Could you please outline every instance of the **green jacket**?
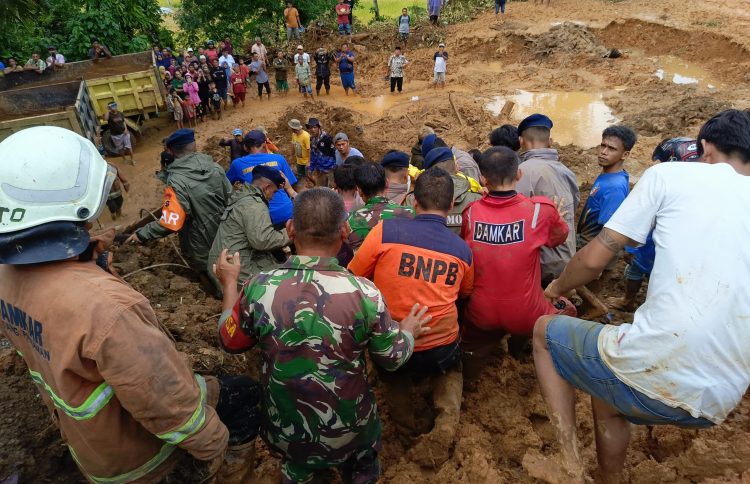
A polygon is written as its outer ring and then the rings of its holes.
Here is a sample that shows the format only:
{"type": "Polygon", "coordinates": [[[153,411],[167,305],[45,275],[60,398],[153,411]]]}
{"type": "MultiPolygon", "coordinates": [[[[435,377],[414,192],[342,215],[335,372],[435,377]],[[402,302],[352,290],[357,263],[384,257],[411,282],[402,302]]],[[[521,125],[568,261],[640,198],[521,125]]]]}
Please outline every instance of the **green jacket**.
{"type": "Polygon", "coordinates": [[[195,266],[197,270],[205,270],[207,262],[209,250],[216,234],[221,216],[232,191],[232,187],[223,170],[209,155],[202,153],[191,153],[172,162],[167,168],[166,186],[174,190],[177,201],[186,215],[179,229],[168,228],[155,220],[137,231],[138,238],[143,241],[161,238],[178,231],[183,252],[195,266]]]}
{"type": "MultiPolygon", "coordinates": [[[[447,218],[447,226],[455,233],[460,235],[462,223],[462,215],[464,210],[473,202],[482,198],[481,194],[472,192],[470,184],[466,178],[456,175],[451,175],[454,185],[454,195],[453,193],[454,205],[453,210],[450,211],[447,218]]],[[[404,205],[414,207],[414,192],[410,192],[405,199],[404,205]]]]}
{"type": "Polygon", "coordinates": [[[286,246],[291,243],[285,230],[275,230],[269,214],[268,202],[258,187],[246,183],[233,193],[223,214],[214,240],[209,253],[207,268],[209,276],[220,291],[222,286],[213,273],[212,267],[224,249],[228,249],[230,254],[240,252],[241,269],[239,283],[240,285],[260,272],[275,268],[279,263],[270,251],[286,246]]]}

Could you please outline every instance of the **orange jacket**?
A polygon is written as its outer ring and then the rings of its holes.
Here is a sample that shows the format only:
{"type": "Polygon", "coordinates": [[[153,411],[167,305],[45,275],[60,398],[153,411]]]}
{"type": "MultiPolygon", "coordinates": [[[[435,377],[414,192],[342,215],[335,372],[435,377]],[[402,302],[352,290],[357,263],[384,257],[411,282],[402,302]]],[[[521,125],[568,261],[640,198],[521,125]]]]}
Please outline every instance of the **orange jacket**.
{"type": "Polygon", "coordinates": [[[446,219],[437,215],[421,214],[412,219],[396,218],[382,221],[371,230],[348,267],[354,275],[370,278],[380,290],[394,319],[399,321],[406,317],[415,303],[427,306],[431,321],[426,324],[431,329],[415,340],[415,352],[422,351],[452,343],[458,337],[459,329],[456,302],[459,297],[466,297],[471,294],[474,282],[474,268],[471,251],[466,243],[446,226],[446,219]]]}
{"type": "Polygon", "coordinates": [[[88,480],[99,483],[143,481],[153,481],[166,474],[180,452],[174,452],[179,446],[199,459],[208,460],[221,455],[226,448],[229,433],[209,403],[218,401],[218,386],[215,380],[207,381],[192,372],[172,342],[159,327],[156,317],[146,298],[117,278],[105,272],[93,263],[65,261],[23,266],[0,265],[0,330],[22,356],[75,461],[88,480]]]}

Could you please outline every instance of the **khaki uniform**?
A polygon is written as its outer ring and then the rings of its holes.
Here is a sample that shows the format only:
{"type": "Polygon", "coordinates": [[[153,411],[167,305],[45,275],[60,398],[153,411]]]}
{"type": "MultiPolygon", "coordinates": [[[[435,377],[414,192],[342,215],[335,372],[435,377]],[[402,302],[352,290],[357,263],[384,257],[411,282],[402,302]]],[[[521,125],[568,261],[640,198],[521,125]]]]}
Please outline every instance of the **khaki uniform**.
{"type": "Polygon", "coordinates": [[[23,357],[40,394],[78,466],[87,479],[95,483],[154,481],[167,474],[182,448],[200,460],[210,460],[224,454],[229,433],[212,406],[218,401],[219,382],[194,374],[172,342],[162,331],[146,298],[112,275],[105,272],[92,262],[63,261],[25,266],[0,265],[0,331],[23,357]]]}
{"type": "Polygon", "coordinates": [[[220,219],[233,188],[223,170],[210,156],[202,153],[192,153],[173,161],[167,168],[166,185],[161,220],[151,222],[137,231],[138,238],[143,241],[161,238],[176,232],[180,233],[180,240],[182,248],[197,270],[205,270],[209,252],[217,231],[220,219]]]}
{"type": "MultiPolygon", "coordinates": [[[[448,215],[446,224],[455,234],[460,234],[463,219],[462,216],[464,210],[473,202],[482,198],[482,195],[471,191],[471,185],[468,179],[460,174],[451,175],[454,185],[454,206],[448,215]]],[[[414,193],[412,192],[406,196],[404,204],[413,207],[414,205],[414,193]]]]}
{"type": "Polygon", "coordinates": [[[240,285],[260,272],[274,268],[279,263],[271,252],[291,243],[285,230],[275,230],[270,218],[268,204],[259,187],[244,183],[237,191],[233,193],[223,215],[209,254],[207,268],[208,273],[218,290],[221,290],[221,285],[213,272],[213,266],[223,249],[228,249],[230,254],[240,252],[241,269],[239,283],[240,285]]]}
{"type": "Polygon", "coordinates": [[[544,196],[554,200],[563,200],[563,210],[568,211],[564,218],[568,226],[569,232],[565,243],[555,248],[541,247],[541,259],[542,281],[547,281],[557,278],[575,253],[576,249],[576,228],[574,224],[575,211],[580,201],[580,193],[575,174],[568,168],[560,162],[557,150],[548,148],[528,150],[521,155],[521,164],[519,168],[524,172],[517,185],[517,192],[530,198],[536,196],[544,196]]]}

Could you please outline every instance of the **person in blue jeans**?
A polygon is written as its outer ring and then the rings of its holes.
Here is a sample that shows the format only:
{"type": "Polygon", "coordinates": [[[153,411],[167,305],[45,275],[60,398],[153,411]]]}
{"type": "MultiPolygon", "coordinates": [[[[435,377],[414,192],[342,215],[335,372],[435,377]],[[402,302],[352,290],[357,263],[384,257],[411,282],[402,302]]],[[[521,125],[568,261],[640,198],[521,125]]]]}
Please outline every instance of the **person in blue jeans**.
{"type": "Polygon", "coordinates": [[[346,95],[348,95],[350,90],[356,95],[356,89],[354,73],[354,64],[353,64],[355,56],[353,52],[349,50],[347,43],[343,43],[339,51],[334,58],[337,63],[339,69],[342,85],[345,90],[346,95]]]}
{"type": "Polygon", "coordinates": [[[502,13],[503,17],[502,17],[504,22],[505,13],[506,1],[507,0],[495,0],[495,8],[496,18],[499,13],[502,13]]]}
{"type": "MultiPolygon", "coordinates": [[[[645,245],[635,248],[626,246],[624,258],[627,263],[624,274],[625,280],[625,296],[614,301],[612,307],[630,312],[636,308],[636,297],[644,280],[649,277],[653,269],[656,250],[652,232],[648,236],[645,245]]],[[[699,159],[696,140],[688,137],[679,137],[664,140],[658,145],[652,155],[652,160],[656,162],[695,161],[699,159]]]]}
{"type": "MultiPolygon", "coordinates": [[[[673,425],[686,428],[706,428],[721,424],[741,402],[750,384],[750,327],[745,320],[750,311],[750,250],[744,242],[750,235],[750,113],[731,108],[714,116],[705,123],[698,134],[697,148],[703,163],[659,163],[646,170],[635,187],[596,238],[575,254],[560,276],[546,287],[545,296],[553,302],[593,280],[625,246],[643,245],[652,231],[656,254],[646,301],[634,314],[633,322],[613,326],[564,316],[541,316],[534,328],[534,365],[550,419],[557,431],[562,465],[551,468],[552,462],[542,462],[536,468],[561,472],[556,481],[582,481],[585,476],[576,435],[576,387],[591,396],[599,471],[602,482],[621,482],[630,436],[630,425],[673,425]]],[[[544,461],[545,457],[537,453],[529,460],[544,461]]]]}

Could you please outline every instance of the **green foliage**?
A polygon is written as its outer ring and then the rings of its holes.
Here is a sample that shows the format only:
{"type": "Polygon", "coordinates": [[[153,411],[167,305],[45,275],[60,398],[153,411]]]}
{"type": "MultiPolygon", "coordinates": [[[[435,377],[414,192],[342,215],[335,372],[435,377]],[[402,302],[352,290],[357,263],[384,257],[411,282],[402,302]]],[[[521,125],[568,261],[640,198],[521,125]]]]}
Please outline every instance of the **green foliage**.
{"type": "MultiPolygon", "coordinates": [[[[178,35],[178,43],[182,45],[203,46],[208,39],[217,41],[227,36],[231,38],[235,46],[239,48],[256,36],[262,37],[267,46],[281,42],[284,38],[284,23],[283,12],[286,7],[286,0],[227,0],[219,2],[207,2],[203,0],[182,0],[181,7],[176,16],[177,23],[181,31],[178,35]]],[[[335,0],[295,0],[294,5],[298,9],[302,23],[306,26],[320,18],[326,21],[334,19],[333,9],[335,0]]]]}
{"type": "Polygon", "coordinates": [[[55,44],[68,61],[87,59],[91,38],[96,37],[116,55],[149,49],[152,42],[159,40],[161,32],[161,17],[157,0],[1,0],[4,2],[33,4],[33,8],[18,12],[19,18],[14,22],[3,20],[0,26],[0,56],[16,55],[25,62],[33,50],[38,50],[46,58],[46,46],[55,44]]]}

